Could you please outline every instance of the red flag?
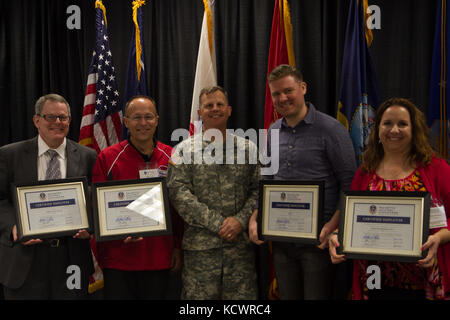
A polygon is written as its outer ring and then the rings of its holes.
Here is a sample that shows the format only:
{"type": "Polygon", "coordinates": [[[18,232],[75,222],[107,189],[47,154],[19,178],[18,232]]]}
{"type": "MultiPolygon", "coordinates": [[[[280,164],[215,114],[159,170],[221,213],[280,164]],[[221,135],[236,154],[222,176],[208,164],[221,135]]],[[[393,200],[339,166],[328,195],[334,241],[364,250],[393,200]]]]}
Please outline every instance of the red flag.
{"type": "MultiPolygon", "coordinates": [[[[273,19],[271,33],[268,63],[267,74],[268,74],[277,66],[281,64],[287,64],[295,66],[295,60],[292,39],[292,26],[290,20],[290,12],[288,2],[287,0],[275,0],[273,19]]],[[[280,117],[280,116],[274,109],[271,95],[268,83],[266,80],[265,116],[264,114],[264,128],[268,129],[272,123],[280,117]]]]}
{"type": "MultiPolygon", "coordinates": [[[[267,75],[277,66],[281,64],[287,64],[295,66],[295,61],[292,38],[292,25],[290,19],[290,14],[289,5],[287,0],[275,0],[269,52],[267,75]]],[[[267,79],[266,82],[265,112],[264,117],[264,128],[268,129],[273,122],[280,118],[280,115],[274,110],[272,98],[267,79]]],[[[270,283],[268,296],[272,300],[279,299],[279,296],[274,268],[273,264],[272,249],[272,243],[269,241],[269,271],[270,283]]]]}

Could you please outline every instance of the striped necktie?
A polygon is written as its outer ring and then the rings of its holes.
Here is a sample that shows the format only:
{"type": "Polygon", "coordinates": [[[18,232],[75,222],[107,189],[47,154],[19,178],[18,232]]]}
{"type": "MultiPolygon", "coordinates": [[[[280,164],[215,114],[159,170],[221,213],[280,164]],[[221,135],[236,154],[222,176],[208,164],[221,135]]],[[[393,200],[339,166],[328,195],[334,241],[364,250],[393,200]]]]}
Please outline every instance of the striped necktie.
{"type": "Polygon", "coordinates": [[[50,149],[46,151],[50,157],[50,162],[49,160],[45,179],[47,180],[60,179],[61,177],[60,164],[58,158],[58,153],[54,150],[50,149]]]}

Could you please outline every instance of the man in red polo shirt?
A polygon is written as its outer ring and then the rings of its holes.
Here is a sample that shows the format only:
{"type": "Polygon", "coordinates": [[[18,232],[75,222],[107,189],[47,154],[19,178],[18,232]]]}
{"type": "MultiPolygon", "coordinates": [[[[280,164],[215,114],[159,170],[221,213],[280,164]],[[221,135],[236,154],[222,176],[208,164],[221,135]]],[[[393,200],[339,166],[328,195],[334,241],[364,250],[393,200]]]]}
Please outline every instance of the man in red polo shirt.
{"type": "MultiPolygon", "coordinates": [[[[181,222],[176,213],[172,210],[172,220],[174,224],[174,235],[157,236],[134,239],[129,237],[123,240],[100,242],[96,243],[97,258],[104,275],[104,293],[105,299],[164,299],[170,276],[170,272],[181,268],[181,255],[180,251],[181,237],[178,238],[181,222]]],[[[158,123],[158,116],[154,100],[146,96],[135,96],[128,101],[125,111],[124,122],[129,132],[129,136],[126,140],[105,149],[99,154],[93,172],[93,182],[100,182],[110,180],[123,180],[144,178],[150,175],[165,176],[168,162],[172,152],[172,148],[156,140],[154,136],[158,123]]]]}

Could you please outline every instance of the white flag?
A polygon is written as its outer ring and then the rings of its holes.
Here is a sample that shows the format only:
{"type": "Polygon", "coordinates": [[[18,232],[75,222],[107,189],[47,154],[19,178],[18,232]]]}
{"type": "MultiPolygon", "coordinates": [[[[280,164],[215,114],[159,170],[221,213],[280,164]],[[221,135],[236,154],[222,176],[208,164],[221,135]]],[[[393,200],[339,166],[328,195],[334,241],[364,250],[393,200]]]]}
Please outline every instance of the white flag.
{"type": "Polygon", "coordinates": [[[197,110],[199,109],[199,95],[201,90],[206,87],[217,85],[216,64],[214,33],[214,4],[215,0],[203,0],[205,9],[203,20],[197,61],[195,78],[192,101],[190,123],[189,130],[191,135],[200,131],[201,129],[200,121],[197,110]]]}

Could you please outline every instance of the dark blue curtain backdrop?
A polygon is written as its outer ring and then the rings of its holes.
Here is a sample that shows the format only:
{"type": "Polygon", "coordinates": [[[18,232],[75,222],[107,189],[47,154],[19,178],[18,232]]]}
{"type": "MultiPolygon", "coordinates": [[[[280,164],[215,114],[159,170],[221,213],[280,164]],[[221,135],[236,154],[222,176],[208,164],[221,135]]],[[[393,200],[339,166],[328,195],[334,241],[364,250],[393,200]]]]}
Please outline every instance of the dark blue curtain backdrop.
{"type": "MultiPolygon", "coordinates": [[[[86,80],[94,42],[94,0],[0,0],[0,145],[31,137],[36,134],[32,121],[34,103],[39,96],[56,91],[66,97],[71,104],[73,117],[69,138],[78,139],[86,80]],[[81,30],[68,30],[66,8],[76,4],[81,10],[81,30]]],[[[156,99],[160,115],[158,138],[169,145],[171,132],[177,128],[188,128],[197,53],[203,13],[203,0],[149,0],[143,8],[143,22],[145,39],[146,77],[149,94],[156,99]]],[[[228,90],[233,111],[229,128],[263,128],[265,81],[274,0],[216,0],[216,38],[218,82],[228,90]]],[[[393,96],[403,96],[411,99],[425,111],[427,110],[436,8],[435,0],[373,0],[368,2],[381,8],[381,30],[374,30],[374,42],[370,49],[375,64],[382,99],[393,96]]],[[[308,85],[307,98],[323,111],[335,117],[339,94],[343,47],[349,0],[290,0],[295,54],[298,67],[302,69],[308,85]]],[[[103,0],[106,7],[111,48],[122,100],[124,94],[128,53],[132,30],[131,1],[103,0]]]]}

